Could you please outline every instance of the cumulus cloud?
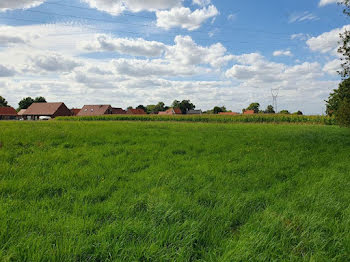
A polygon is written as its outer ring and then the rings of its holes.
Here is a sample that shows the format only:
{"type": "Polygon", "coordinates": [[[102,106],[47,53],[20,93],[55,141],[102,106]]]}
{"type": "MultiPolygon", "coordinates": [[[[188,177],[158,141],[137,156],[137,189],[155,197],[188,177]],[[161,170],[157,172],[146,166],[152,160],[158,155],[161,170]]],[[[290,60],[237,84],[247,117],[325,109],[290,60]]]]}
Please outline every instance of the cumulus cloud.
{"type": "Polygon", "coordinates": [[[35,7],[40,5],[46,1],[47,0],[1,0],[0,3],[0,11],[4,11],[18,9],[26,9],[35,7]]]}
{"type": "Polygon", "coordinates": [[[350,29],[350,25],[345,25],[345,26],[341,28],[337,28],[329,32],[326,32],[316,37],[311,38],[306,42],[308,46],[312,51],[316,51],[322,53],[331,53],[332,55],[336,55],[339,44],[340,39],[339,34],[345,32],[343,31],[348,30],[350,29]]]}
{"type": "Polygon", "coordinates": [[[189,8],[183,7],[176,7],[169,10],[161,11],[156,11],[157,21],[157,26],[166,29],[170,29],[176,27],[180,27],[184,29],[187,29],[191,31],[198,29],[205,21],[218,15],[219,13],[215,6],[210,5],[201,9],[197,9],[192,12],[189,8]]]}
{"type": "Polygon", "coordinates": [[[118,38],[114,38],[110,36],[105,35],[96,35],[94,41],[85,41],[81,46],[84,50],[101,52],[102,51],[113,52],[117,52],[123,54],[136,56],[157,57],[161,56],[164,52],[166,50],[166,46],[162,43],[154,41],[147,41],[141,38],[136,39],[118,38]]]}
{"type": "Polygon", "coordinates": [[[30,58],[32,65],[30,66],[35,67],[30,70],[38,71],[36,70],[41,70],[49,72],[68,72],[72,71],[72,70],[77,67],[82,65],[78,62],[73,59],[62,56],[64,55],[54,53],[52,54],[43,54],[36,56],[30,58]]]}
{"type": "Polygon", "coordinates": [[[340,2],[342,1],[338,0],[320,0],[319,5],[319,6],[323,7],[321,6],[326,6],[326,5],[340,2]]]}
{"type": "Polygon", "coordinates": [[[164,10],[172,8],[177,6],[181,6],[183,0],[81,0],[88,4],[92,8],[94,8],[100,11],[106,12],[112,15],[118,15],[125,11],[137,12],[144,11],[151,11],[164,10]]]}
{"type": "Polygon", "coordinates": [[[323,68],[323,71],[330,75],[335,76],[339,75],[338,72],[341,71],[341,60],[339,59],[335,59],[325,64],[323,68]]]}
{"type": "Polygon", "coordinates": [[[206,6],[210,4],[211,4],[211,0],[193,0],[192,3],[200,6],[206,6]]]}
{"type": "Polygon", "coordinates": [[[289,50],[277,50],[273,52],[273,56],[291,56],[289,57],[293,56],[292,52],[289,50]]]}

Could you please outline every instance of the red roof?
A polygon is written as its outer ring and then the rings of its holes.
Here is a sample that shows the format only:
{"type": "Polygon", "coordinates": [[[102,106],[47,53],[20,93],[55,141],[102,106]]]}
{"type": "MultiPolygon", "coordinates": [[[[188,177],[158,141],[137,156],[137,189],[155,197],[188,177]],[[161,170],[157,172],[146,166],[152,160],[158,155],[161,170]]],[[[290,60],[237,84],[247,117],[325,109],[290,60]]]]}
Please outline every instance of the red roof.
{"type": "Polygon", "coordinates": [[[111,105],[84,105],[84,106],[77,115],[78,116],[97,116],[101,115],[112,114],[112,109],[111,105]]]}
{"type": "Polygon", "coordinates": [[[173,109],[176,115],[177,114],[182,114],[182,112],[180,108],[173,108],[173,109]]]}
{"type": "MultiPolygon", "coordinates": [[[[44,116],[53,116],[59,109],[63,104],[65,108],[65,106],[63,102],[59,102],[55,103],[34,103],[27,109],[23,115],[27,115],[44,116]]],[[[64,115],[69,115],[67,114],[66,114],[64,115]]]]}
{"type": "Polygon", "coordinates": [[[82,110],[80,109],[72,108],[71,111],[73,116],[75,116],[82,110]]]}
{"type": "Polygon", "coordinates": [[[254,110],[247,110],[242,114],[247,115],[251,115],[255,114],[254,110]]]}
{"type": "Polygon", "coordinates": [[[147,113],[142,109],[128,109],[127,114],[138,115],[143,115],[147,113]]]}
{"type": "Polygon", "coordinates": [[[17,113],[15,109],[11,107],[0,107],[0,115],[5,116],[17,116],[17,113]]]}
{"type": "Polygon", "coordinates": [[[120,114],[118,115],[122,114],[126,114],[126,111],[121,108],[112,108],[112,114],[120,114]]]}

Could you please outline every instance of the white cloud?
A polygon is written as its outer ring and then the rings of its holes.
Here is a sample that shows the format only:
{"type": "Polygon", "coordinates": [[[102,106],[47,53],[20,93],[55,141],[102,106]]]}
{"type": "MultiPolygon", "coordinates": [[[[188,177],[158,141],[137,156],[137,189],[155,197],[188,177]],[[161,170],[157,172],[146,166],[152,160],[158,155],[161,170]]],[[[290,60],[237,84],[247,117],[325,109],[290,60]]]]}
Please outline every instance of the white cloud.
{"type": "Polygon", "coordinates": [[[339,75],[338,72],[341,71],[341,60],[339,59],[335,59],[325,64],[323,68],[323,71],[330,75],[335,76],[339,75]]]}
{"type": "Polygon", "coordinates": [[[298,40],[305,41],[311,38],[312,37],[308,34],[300,33],[296,34],[292,34],[291,36],[291,40],[298,40]]]}
{"type": "Polygon", "coordinates": [[[91,8],[95,8],[100,11],[106,12],[112,15],[118,15],[125,11],[137,12],[144,11],[153,11],[164,10],[179,6],[181,6],[183,0],[81,0],[88,4],[91,8]]]}
{"type": "Polygon", "coordinates": [[[293,56],[292,52],[289,50],[277,50],[273,52],[273,56],[291,56],[289,57],[293,56]]]}
{"type": "Polygon", "coordinates": [[[95,51],[102,52],[100,51],[117,52],[123,54],[131,55],[135,56],[158,57],[162,55],[166,51],[166,46],[162,43],[154,41],[147,41],[140,38],[136,39],[118,38],[114,38],[110,36],[104,35],[96,35],[95,40],[83,42],[81,45],[82,49],[89,51],[95,51]]]}
{"type": "Polygon", "coordinates": [[[206,6],[210,4],[211,4],[211,0],[193,0],[192,3],[200,6],[206,6]]]}
{"type": "Polygon", "coordinates": [[[319,5],[319,6],[323,7],[321,6],[326,6],[326,5],[340,2],[342,1],[338,0],[320,0],[319,5]]]}
{"type": "Polygon", "coordinates": [[[0,11],[4,11],[18,9],[26,9],[38,6],[45,2],[45,0],[1,0],[0,3],[0,11]]]}
{"type": "Polygon", "coordinates": [[[337,50],[339,46],[339,41],[341,40],[339,36],[339,34],[345,32],[343,31],[348,30],[350,29],[350,25],[346,25],[342,28],[338,28],[333,30],[329,32],[324,33],[316,37],[311,38],[306,42],[309,47],[312,51],[316,51],[322,53],[330,53],[333,55],[337,55],[337,50]]]}
{"type": "Polygon", "coordinates": [[[218,15],[219,13],[215,6],[211,5],[201,9],[197,9],[192,12],[189,8],[183,7],[176,7],[169,10],[161,11],[156,11],[157,21],[157,26],[163,28],[168,29],[176,27],[181,27],[181,28],[190,30],[190,31],[198,29],[205,21],[218,15]]]}
{"type": "Polygon", "coordinates": [[[289,23],[293,23],[307,21],[314,21],[319,19],[318,17],[311,13],[307,11],[306,11],[302,13],[295,13],[291,15],[290,15],[289,19],[289,23]]]}
{"type": "Polygon", "coordinates": [[[31,62],[35,69],[33,70],[41,70],[51,72],[69,72],[73,70],[75,68],[81,65],[81,63],[80,63],[75,60],[71,58],[65,57],[63,55],[55,53],[49,54],[45,53],[37,56],[30,57],[31,62]]]}

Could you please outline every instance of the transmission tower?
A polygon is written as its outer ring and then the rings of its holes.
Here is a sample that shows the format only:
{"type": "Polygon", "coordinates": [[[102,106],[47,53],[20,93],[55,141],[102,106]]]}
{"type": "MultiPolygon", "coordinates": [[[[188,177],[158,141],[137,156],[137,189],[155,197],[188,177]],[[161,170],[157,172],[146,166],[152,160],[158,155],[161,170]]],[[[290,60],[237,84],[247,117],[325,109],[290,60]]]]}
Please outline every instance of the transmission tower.
{"type": "Polygon", "coordinates": [[[275,89],[271,89],[271,92],[273,100],[273,107],[276,113],[278,113],[278,105],[277,101],[279,93],[280,88],[273,88],[275,89]]]}

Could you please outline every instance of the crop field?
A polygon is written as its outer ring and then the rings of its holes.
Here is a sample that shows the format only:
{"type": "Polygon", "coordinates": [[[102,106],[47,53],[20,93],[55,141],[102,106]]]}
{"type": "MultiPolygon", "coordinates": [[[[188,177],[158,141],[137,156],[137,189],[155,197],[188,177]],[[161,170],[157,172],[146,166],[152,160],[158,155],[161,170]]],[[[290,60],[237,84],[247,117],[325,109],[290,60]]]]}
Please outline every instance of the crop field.
{"type": "Polygon", "coordinates": [[[166,122],[94,121],[49,121],[45,122],[0,122],[0,261],[350,261],[350,130],[336,126],[318,125],[232,124],[166,122]]]}
{"type": "Polygon", "coordinates": [[[94,116],[72,117],[59,117],[58,120],[71,121],[143,121],[150,122],[148,121],[161,122],[192,122],[215,123],[282,123],[305,124],[332,125],[336,124],[335,118],[326,116],[311,116],[284,114],[266,114],[244,115],[236,115],[232,116],[228,115],[210,115],[205,114],[201,115],[166,115],[168,116],[160,115],[112,115],[94,116]]]}

